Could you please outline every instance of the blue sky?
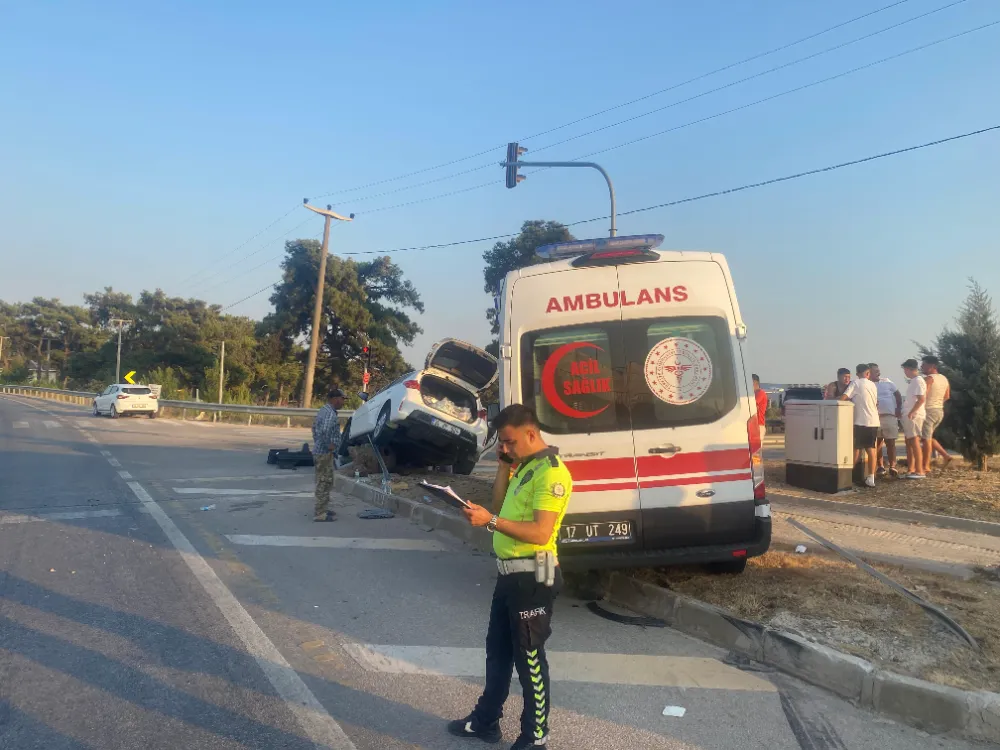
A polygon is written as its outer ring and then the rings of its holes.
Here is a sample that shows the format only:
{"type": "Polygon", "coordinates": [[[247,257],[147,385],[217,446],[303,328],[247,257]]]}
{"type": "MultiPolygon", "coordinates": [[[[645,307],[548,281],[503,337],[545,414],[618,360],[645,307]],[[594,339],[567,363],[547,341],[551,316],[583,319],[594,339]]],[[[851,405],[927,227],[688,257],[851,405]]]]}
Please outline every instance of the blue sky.
{"type": "MultiPolygon", "coordinates": [[[[73,302],[106,285],[133,293],[159,286],[169,294],[231,304],[276,280],[283,236],[318,236],[322,220],[295,206],[305,196],[359,217],[333,234],[333,253],[378,251],[514,232],[526,218],[572,221],[607,214],[607,193],[598,175],[578,170],[546,171],[507,191],[499,166],[409,189],[415,184],[502,159],[502,144],[634,99],[890,4],[891,0],[808,3],[792,0],[600,3],[588,0],[535,3],[383,2],[297,6],[260,2],[182,2],[154,5],[107,1],[6,4],[0,32],[0,300],[47,296],[73,302]],[[420,175],[353,192],[338,192],[492,149],[489,154],[420,175]],[[235,252],[236,247],[291,210],[290,214],[235,252]],[[437,197],[488,182],[488,187],[437,197]]],[[[751,337],[751,366],[767,381],[827,381],[838,366],[876,359],[887,373],[952,320],[971,275],[1000,297],[1000,132],[815,177],[622,218],[618,233],[664,233],[667,248],[716,250],[728,256],[751,337]]],[[[819,167],[1000,123],[1000,25],[847,76],[598,156],[615,181],[621,211],[819,167]]],[[[1000,18],[996,0],[968,1],[809,61],[538,153],[538,159],[570,159],[756,101],[1000,18]]],[[[423,334],[408,355],[417,364],[431,342],[447,335],[487,343],[481,257],[488,243],[393,254],[427,301],[423,334]]],[[[532,149],[666,105],[941,7],[949,0],[912,0],[780,53],[524,143],[532,149]]],[[[270,309],[265,292],[231,309],[258,318],[270,309]]],[[[604,236],[606,227],[600,223],[579,226],[577,236],[604,236]]]]}

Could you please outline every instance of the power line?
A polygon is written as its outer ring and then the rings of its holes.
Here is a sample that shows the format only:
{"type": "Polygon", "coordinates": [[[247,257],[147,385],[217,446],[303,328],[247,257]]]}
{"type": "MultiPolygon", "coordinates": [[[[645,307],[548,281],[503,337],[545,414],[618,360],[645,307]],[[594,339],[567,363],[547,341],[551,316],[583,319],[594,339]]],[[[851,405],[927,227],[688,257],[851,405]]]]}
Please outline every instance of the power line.
{"type": "MultiPolygon", "coordinates": [[[[754,55],[636,98],[601,110],[528,136],[521,137],[518,141],[526,141],[549,134],[676,89],[791,48],[839,29],[904,4],[910,0],[897,0],[889,4],[780,46],[754,55]]],[[[341,189],[317,196],[321,198],[353,192],[404,179],[489,154],[507,145],[503,143],[466,156],[392,177],[374,181],[350,188],[341,189]]]]}
{"type": "MultiPolygon", "coordinates": [[[[693,196],[622,212],[618,216],[626,216],[723,196],[837,170],[972,137],[994,131],[1000,130],[1000,124],[972,131],[835,164],[756,182],[693,196]]],[[[452,242],[377,251],[362,251],[341,253],[348,256],[369,255],[384,255],[392,253],[446,248],[514,237],[518,233],[509,233],[452,242]]],[[[277,285],[273,283],[221,309],[224,311],[255,297],[277,285]]],[[[571,222],[564,226],[570,227],[609,219],[606,215],[571,222]]]]}
{"type": "MultiPolygon", "coordinates": [[[[277,224],[296,210],[302,204],[296,204],[284,214],[256,233],[224,256],[218,259],[220,261],[224,260],[237,252],[269,229],[277,224]]],[[[200,270],[180,281],[181,285],[192,279],[197,277],[201,272],[200,270]]]]}
{"type": "MultiPolygon", "coordinates": [[[[580,160],[628,146],[705,122],[833,81],[896,59],[901,58],[990,27],[1000,24],[1000,20],[986,24],[923,44],[840,73],[799,86],[729,109],[608,147],[576,157],[572,161],[580,160]]],[[[380,207],[364,212],[368,214],[391,210],[493,186],[499,186],[500,182],[495,179],[468,187],[407,202],[380,207]]],[[[533,174],[550,169],[541,167],[526,174],[533,174]]]]}

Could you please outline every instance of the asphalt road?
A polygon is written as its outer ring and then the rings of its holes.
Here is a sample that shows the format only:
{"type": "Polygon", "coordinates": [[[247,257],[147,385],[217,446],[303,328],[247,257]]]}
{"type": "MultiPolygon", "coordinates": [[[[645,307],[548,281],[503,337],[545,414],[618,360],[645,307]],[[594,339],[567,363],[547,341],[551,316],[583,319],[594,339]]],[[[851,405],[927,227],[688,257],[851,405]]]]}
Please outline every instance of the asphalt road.
{"type": "MultiPolygon", "coordinates": [[[[311,523],[313,470],[281,471],[264,463],[267,447],[302,443],[302,430],[183,424],[167,420],[93,418],[81,407],[8,397],[0,399],[0,749],[149,748],[434,748],[477,747],[444,734],[445,720],[466,715],[479,693],[485,621],[495,572],[493,562],[447,537],[401,520],[360,520],[360,502],[337,496],[338,523],[311,523]]],[[[970,748],[957,740],[931,737],[866,713],[809,686],[774,673],[741,671],[725,665],[721,651],[668,629],[642,629],[601,619],[567,596],[558,601],[550,650],[554,678],[551,748],[612,749],[798,750],[970,748]],[[661,715],[668,704],[686,708],[682,719],[661,715]]],[[[513,741],[520,698],[511,698],[504,721],[505,737],[513,741]]]]}

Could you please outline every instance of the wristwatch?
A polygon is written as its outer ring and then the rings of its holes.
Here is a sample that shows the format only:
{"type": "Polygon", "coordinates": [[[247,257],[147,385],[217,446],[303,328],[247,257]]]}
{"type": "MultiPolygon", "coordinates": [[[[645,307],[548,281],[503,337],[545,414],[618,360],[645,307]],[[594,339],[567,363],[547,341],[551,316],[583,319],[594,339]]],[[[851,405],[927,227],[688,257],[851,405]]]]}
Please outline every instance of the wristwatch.
{"type": "Polygon", "coordinates": [[[498,515],[493,515],[491,519],[486,526],[487,530],[491,533],[495,532],[496,530],[499,517],[498,515]]]}

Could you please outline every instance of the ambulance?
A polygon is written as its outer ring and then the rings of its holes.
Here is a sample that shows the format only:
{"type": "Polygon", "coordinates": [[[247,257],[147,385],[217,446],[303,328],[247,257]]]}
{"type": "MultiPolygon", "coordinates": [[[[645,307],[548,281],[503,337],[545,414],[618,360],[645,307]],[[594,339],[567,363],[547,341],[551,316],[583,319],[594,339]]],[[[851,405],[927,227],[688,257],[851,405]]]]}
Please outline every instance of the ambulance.
{"type": "Polygon", "coordinates": [[[568,242],[540,247],[535,253],[545,262],[508,273],[495,299],[500,330],[500,406],[521,402],[536,409],[546,442],[558,448],[573,477],[573,494],[558,540],[560,561],[566,571],[698,563],[726,572],[742,572],[749,557],[766,553],[771,539],[771,513],[765,494],[761,438],[746,356],[746,331],[725,257],[714,252],[658,251],[663,235],[645,235],[568,242]]]}

